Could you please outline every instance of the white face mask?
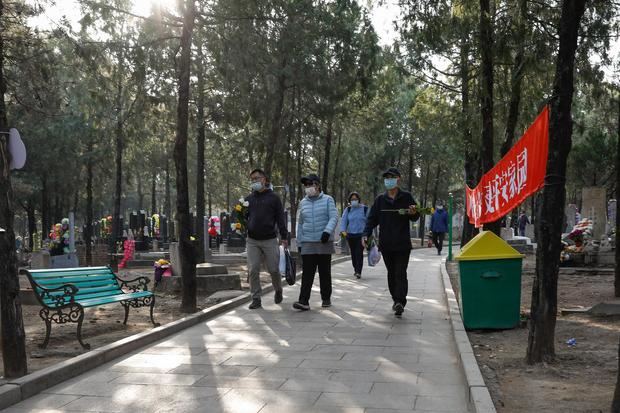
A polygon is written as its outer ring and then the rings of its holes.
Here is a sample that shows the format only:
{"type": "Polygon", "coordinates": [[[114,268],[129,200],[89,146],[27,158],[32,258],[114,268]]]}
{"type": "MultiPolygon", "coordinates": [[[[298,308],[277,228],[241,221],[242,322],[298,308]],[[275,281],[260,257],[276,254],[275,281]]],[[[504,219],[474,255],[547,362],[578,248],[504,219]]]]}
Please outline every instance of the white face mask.
{"type": "Polygon", "coordinates": [[[310,186],[305,188],[305,193],[308,197],[312,197],[317,195],[317,190],[314,186],[310,186]]]}
{"type": "Polygon", "coordinates": [[[359,201],[357,200],[352,200],[351,202],[351,206],[353,207],[357,207],[359,205],[359,201]]]}

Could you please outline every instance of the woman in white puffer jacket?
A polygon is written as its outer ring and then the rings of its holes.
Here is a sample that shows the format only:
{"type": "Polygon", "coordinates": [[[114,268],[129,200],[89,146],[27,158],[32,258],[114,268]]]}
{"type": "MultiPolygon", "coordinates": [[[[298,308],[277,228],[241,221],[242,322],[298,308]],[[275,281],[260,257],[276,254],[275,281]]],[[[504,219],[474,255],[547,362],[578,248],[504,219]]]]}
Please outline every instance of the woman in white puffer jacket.
{"type": "Polygon", "coordinates": [[[304,311],[310,310],[309,301],[315,274],[318,267],[322,303],[322,307],[330,307],[332,290],[331,275],[331,256],[334,252],[334,244],[333,235],[338,219],[338,212],[333,198],[321,192],[320,179],[316,174],[311,174],[301,178],[301,181],[305,188],[305,196],[300,203],[297,222],[297,237],[302,257],[302,282],[298,301],[293,304],[294,308],[304,311]]]}

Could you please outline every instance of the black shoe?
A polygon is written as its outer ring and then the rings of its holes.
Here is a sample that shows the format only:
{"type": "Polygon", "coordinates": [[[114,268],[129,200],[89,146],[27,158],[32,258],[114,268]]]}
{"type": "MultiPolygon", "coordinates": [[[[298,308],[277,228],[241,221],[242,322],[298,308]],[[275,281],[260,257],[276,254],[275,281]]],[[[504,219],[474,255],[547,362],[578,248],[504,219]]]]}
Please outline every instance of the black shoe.
{"type": "Polygon", "coordinates": [[[248,308],[251,309],[257,309],[262,307],[261,301],[259,300],[253,300],[251,304],[250,304],[248,308]]]}
{"type": "Polygon", "coordinates": [[[360,279],[361,278],[361,274],[360,273],[356,273],[354,274],[357,279],[360,279]]]}
{"type": "Polygon", "coordinates": [[[396,316],[399,317],[401,316],[404,310],[404,306],[400,303],[395,303],[393,307],[396,316]]]}
{"type": "Polygon", "coordinates": [[[322,303],[322,307],[325,308],[331,307],[331,305],[332,305],[330,300],[323,300],[322,303]]]}
{"type": "Polygon", "coordinates": [[[293,304],[293,308],[303,311],[307,311],[310,310],[310,306],[307,304],[303,304],[298,301],[293,304]]]}
{"type": "Polygon", "coordinates": [[[282,290],[277,290],[275,291],[274,300],[275,304],[279,304],[282,302],[283,298],[283,294],[282,290]]]}
{"type": "Polygon", "coordinates": [[[392,311],[395,311],[396,307],[396,302],[394,302],[392,307],[392,311]]]}

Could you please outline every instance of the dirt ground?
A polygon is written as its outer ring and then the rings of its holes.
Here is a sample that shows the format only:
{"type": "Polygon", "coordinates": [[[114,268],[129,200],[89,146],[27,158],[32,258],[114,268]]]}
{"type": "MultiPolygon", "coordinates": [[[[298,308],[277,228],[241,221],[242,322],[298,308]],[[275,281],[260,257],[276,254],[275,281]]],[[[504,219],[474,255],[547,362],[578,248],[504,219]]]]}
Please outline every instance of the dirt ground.
{"type": "MultiPolygon", "coordinates": [[[[534,366],[527,365],[524,360],[527,346],[528,330],[524,322],[520,328],[510,330],[480,331],[467,332],[477,360],[498,412],[609,412],[616,381],[620,327],[620,317],[598,317],[587,315],[558,315],[555,333],[557,359],[553,363],[534,366]],[[577,345],[569,346],[566,342],[573,337],[577,345]]],[[[614,272],[591,271],[587,273],[561,269],[558,288],[558,303],[559,311],[566,308],[587,307],[613,298],[614,272]]],[[[533,256],[528,256],[524,261],[521,298],[522,319],[529,318],[532,285],[535,265],[533,256]]],[[[458,264],[449,262],[448,267],[454,288],[458,291],[458,264]]]]}
{"type": "MultiPolygon", "coordinates": [[[[23,305],[22,310],[26,334],[26,348],[28,360],[28,369],[30,373],[81,354],[87,352],[79,344],[76,337],[76,324],[72,323],[62,324],[52,324],[52,330],[49,343],[46,349],[38,348],[45,338],[45,326],[39,315],[40,305],[23,305]]],[[[118,340],[154,328],[149,319],[149,307],[130,309],[127,325],[123,325],[124,309],[121,305],[110,304],[106,306],[85,309],[85,316],[82,331],[83,342],[89,343],[92,349],[98,348],[118,340]]],[[[154,319],[163,325],[188,315],[179,312],[181,296],[156,291],[156,301],[154,313],[154,319]]],[[[121,270],[119,275],[129,279],[141,276],[147,276],[152,280],[148,288],[152,288],[153,269],[149,268],[121,270]]],[[[199,295],[197,300],[200,311],[216,304],[221,300],[199,295]]],[[[245,274],[247,270],[246,266],[229,267],[229,272],[238,272],[245,274]]],[[[270,278],[267,273],[260,273],[263,284],[270,283],[270,278]]],[[[0,384],[3,384],[2,354],[0,350],[0,384]]],[[[249,286],[246,282],[246,277],[241,278],[242,290],[249,291],[249,286]]]]}

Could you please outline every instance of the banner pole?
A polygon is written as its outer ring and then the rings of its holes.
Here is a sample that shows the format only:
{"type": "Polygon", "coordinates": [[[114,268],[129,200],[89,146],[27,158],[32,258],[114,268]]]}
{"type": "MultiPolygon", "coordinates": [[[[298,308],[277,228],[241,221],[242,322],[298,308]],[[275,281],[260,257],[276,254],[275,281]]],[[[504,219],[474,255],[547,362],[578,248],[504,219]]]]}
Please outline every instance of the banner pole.
{"type": "Polygon", "coordinates": [[[449,193],[448,215],[448,231],[449,229],[448,235],[449,233],[448,240],[448,256],[447,260],[452,262],[452,227],[453,219],[452,215],[453,201],[453,197],[452,193],[449,193]]]}

